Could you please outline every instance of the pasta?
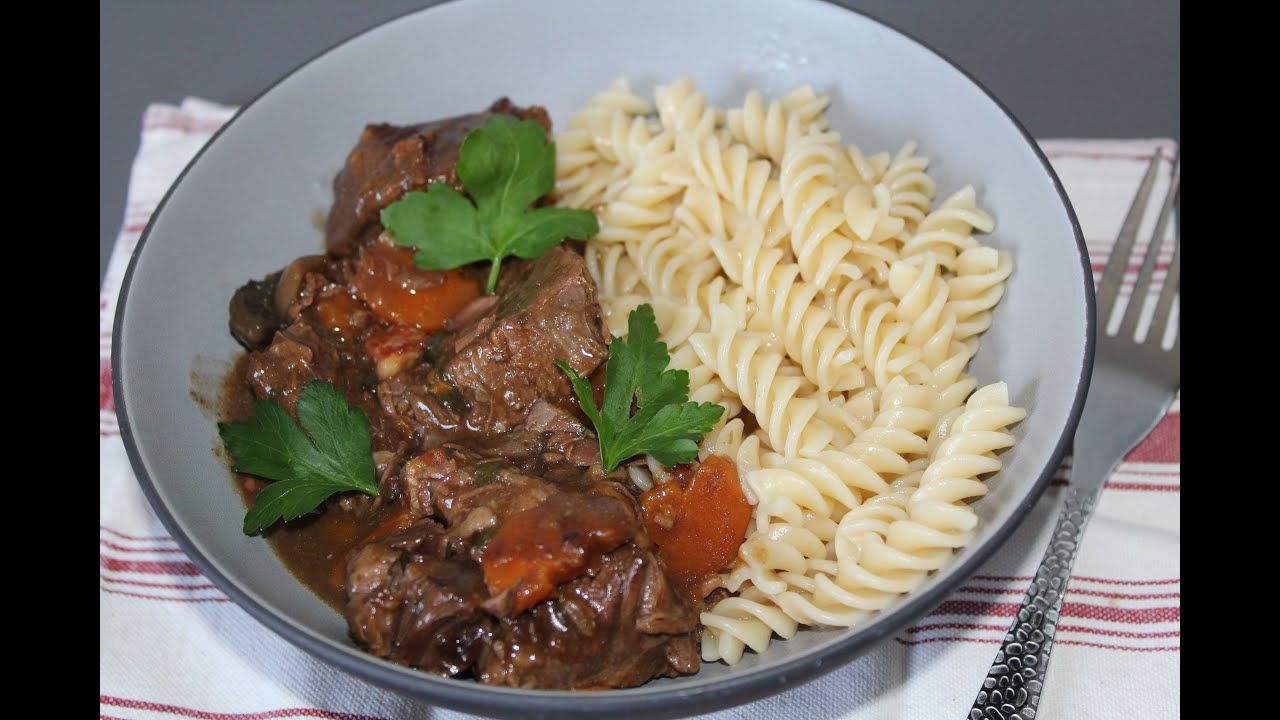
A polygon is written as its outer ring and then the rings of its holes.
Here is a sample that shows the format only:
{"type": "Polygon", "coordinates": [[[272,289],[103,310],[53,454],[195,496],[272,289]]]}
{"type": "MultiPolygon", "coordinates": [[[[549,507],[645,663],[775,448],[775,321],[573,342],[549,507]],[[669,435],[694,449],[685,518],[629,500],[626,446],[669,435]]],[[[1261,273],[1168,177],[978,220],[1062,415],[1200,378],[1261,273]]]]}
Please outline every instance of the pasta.
{"type": "MultiPolygon", "coordinates": [[[[650,303],[675,367],[689,371],[692,400],[720,403],[727,413],[701,444],[701,457],[714,453],[734,459],[753,509],[753,523],[733,565],[722,574],[721,585],[733,593],[703,613],[703,660],[737,663],[747,649],[763,653],[774,637],[788,639],[805,626],[850,626],[864,621],[916,587],[973,538],[979,519],[968,503],[986,493],[984,477],[1002,467],[998,453],[1016,442],[1008,428],[1025,418],[1002,382],[980,385],[966,370],[1013,268],[1013,257],[979,238],[995,228],[994,218],[980,208],[972,185],[934,202],[938,189],[914,140],[889,153],[867,154],[830,129],[826,114],[830,98],[805,85],[772,102],[753,89],[738,107],[715,108],[689,78],[656,87],[651,104],[634,93],[625,79],[613,83],[578,112],[559,136],[556,185],[559,205],[596,208],[602,229],[585,250],[611,332],[623,335],[629,310],[650,303]]],[[[645,489],[670,477],[658,462],[629,468],[635,484],[645,489]]]]}

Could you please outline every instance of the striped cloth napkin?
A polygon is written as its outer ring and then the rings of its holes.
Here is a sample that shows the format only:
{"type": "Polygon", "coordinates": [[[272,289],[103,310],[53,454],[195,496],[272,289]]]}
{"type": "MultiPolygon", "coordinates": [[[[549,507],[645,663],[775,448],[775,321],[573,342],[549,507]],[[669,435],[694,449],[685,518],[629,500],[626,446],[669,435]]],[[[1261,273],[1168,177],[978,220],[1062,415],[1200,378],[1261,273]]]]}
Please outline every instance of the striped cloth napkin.
{"type": "MultiPolygon", "coordinates": [[[[301,651],[258,624],[201,575],[153,515],[132,474],[117,427],[110,378],[110,340],[117,293],[132,250],[151,213],[185,164],[235,110],[192,98],[180,106],[152,105],[145,113],[139,151],[132,168],[124,226],[115,245],[100,297],[100,714],[101,718],[254,720],[270,718],[386,719],[427,717],[454,720],[471,716],[407,700],[344,674],[301,651]]],[[[1169,413],[1109,480],[1085,540],[1065,607],[1038,718],[1178,717],[1180,712],[1180,402],[1176,399],[1169,413]]],[[[1008,544],[937,609],[881,646],[817,680],[754,703],[706,716],[715,719],[778,718],[879,719],[890,718],[962,718],[966,715],[1047,543],[1068,479],[1069,462],[1008,544]]],[[[1145,166],[1157,145],[1172,155],[1171,141],[1041,140],[1072,200],[1087,240],[1095,274],[1099,274],[1145,166]]]]}

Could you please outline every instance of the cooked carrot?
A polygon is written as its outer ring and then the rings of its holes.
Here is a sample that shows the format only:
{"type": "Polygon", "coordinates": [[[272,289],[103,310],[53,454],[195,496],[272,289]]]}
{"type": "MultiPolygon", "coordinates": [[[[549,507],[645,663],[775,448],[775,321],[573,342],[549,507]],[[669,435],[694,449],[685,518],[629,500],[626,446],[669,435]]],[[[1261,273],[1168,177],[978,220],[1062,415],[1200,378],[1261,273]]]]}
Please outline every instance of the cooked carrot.
{"type": "Polygon", "coordinates": [[[353,320],[357,317],[357,313],[367,313],[366,309],[361,302],[349,294],[343,293],[321,295],[312,306],[321,327],[341,337],[348,337],[353,329],[353,320]]]}
{"type": "Polygon", "coordinates": [[[428,333],[438,331],[447,320],[481,294],[479,283],[457,270],[435,271],[424,270],[414,265],[412,249],[374,243],[366,248],[353,279],[354,290],[375,315],[387,322],[412,325],[428,333]]]}
{"type": "Polygon", "coordinates": [[[518,513],[507,520],[486,547],[481,561],[486,584],[491,594],[496,596],[509,589],[515,588],[513,615],[518,615],[553,594],[558,583],[576,576],[585,564],[585,557],[564,551],[564,527],[555,521],[556,517],[535,510],[518,513]]]}
{"type": "MultiPolygon", "coordinates": [[[[401,505],[397,505],[385,513],[372,530],[359,541],[350,545],[347,550],[353,549],[384,538],[398,531],[407,528],[411,523],[412,519],[408,507],[401,505]]],[[[331,586],[339,590],[343,589],[345,582],[346,554],[344,551],[338,558],[329,574],[328,581],[331,586]]]]}
{"type": "Polygon", "coordinates": [[[517,615],[552,596],[558,585],[581,575],[593,559],[620,546],[638,530],[638,520],[625,502],[605,492],[584,497],[568,493],[554,494],[537,506],[514,514],[506,519],[485,547],[481,562],[486,584],[493,597],[511,590],[511,615],[517,615]]]}
{"type": "Polygon", "coordinates": [[[654,486],[641,497],[647,531],[659,550],[659,556],[672,579],[687,592],[709,575],[719,572],[733,561],[745,536],[751,516],[751,508],[742,492],[735,463],[712,454],[699,466],[687,483],[677,480],[654,486]]]}

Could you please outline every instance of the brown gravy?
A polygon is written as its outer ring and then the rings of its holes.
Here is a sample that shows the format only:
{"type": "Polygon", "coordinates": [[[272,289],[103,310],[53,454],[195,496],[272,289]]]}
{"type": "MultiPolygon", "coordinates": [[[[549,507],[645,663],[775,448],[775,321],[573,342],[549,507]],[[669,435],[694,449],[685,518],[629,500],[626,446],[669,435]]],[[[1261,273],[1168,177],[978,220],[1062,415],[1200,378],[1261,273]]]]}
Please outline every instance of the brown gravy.
{"type": "MultiPolygon", "coordinates": [[[[287,523],[277,523],[262,534],[287,568],[299,581],[340,613],[344,604],[343,577],[346,555],[374,531],[385,514],[380,503],[374,510],[343,512],[317,512],[287,523]]],[[[225,422],[243,422],[254,413],[255,399],[244,380],[248,364],[248,356],[242,353],[223,380],[220,418],[225,422]]],[[[250,475],[232,472],[232,484],[243,500],[246,511],[269,481],[250,475]]],[[[342,498],[336,497],[329,502],[339,502],[342,498]]]]}

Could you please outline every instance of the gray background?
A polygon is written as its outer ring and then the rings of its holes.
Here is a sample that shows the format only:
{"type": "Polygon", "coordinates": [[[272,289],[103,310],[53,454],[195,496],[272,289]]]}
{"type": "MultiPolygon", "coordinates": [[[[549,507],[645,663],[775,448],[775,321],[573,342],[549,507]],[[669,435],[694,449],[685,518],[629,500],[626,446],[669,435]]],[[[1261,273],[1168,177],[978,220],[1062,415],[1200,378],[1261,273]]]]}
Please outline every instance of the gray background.
{"type": "MultiPolygon", "coordinates": [[[[1076,0],[1070,3],[1044,0],[839,0],[839,4],[866,12],[923,41],[980,80],[1037,137],[1170,137],[1180,141],[1180,9],[1177,0],[1076,0]]],[[[130,163],[137,150],[142,112],[150,101],[177,103],[188,96],[241,105],[286,73],[345,38],[415,8],[437,4],[431,0],[270,0],[225,0],[199,3],[164,0],[101,0],[100,5],[100,99],[101,279],[122,220],[130,163]]]]}

